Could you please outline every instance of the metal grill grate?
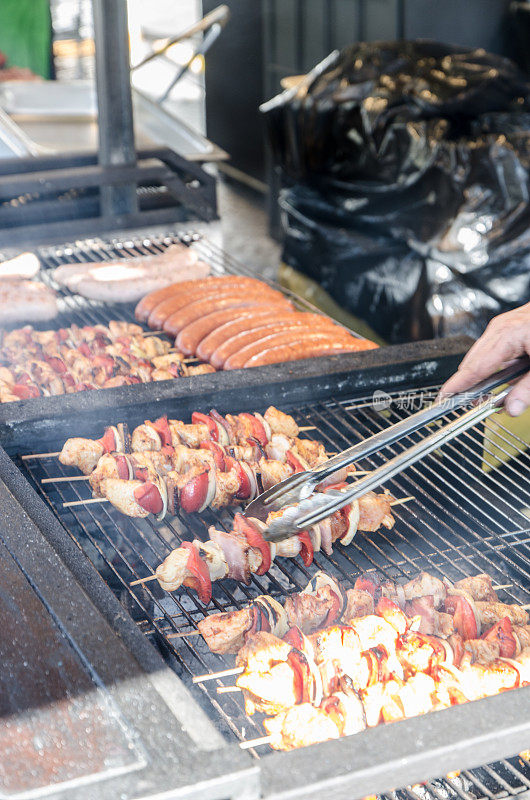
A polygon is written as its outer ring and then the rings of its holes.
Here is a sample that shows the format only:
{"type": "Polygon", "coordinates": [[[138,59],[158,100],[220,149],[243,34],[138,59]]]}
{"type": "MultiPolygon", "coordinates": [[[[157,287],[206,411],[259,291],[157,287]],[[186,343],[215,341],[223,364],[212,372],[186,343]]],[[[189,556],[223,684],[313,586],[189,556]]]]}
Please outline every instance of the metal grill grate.
{"type": "MultiPolygon", "coordinates": [[[[253,578],[249,588],[229,580],[215,582],[210,610],[229,610],[240,606],[259,593],[268,593],[281,599],[289,592],[302,589],[315,569],[324,569],[351,586],[358,572],[376,568],[390,578],[408,578],[422,568],[454,580],[480,572],[488,572],[497,584],[511,584],[500,599],[510,602],[528,602],[530,581],[530,457],[521,441],[497,420],[491,418],[424,459],[388,484],[395,497],[414,495],[414,501],[394,508],[396,524],[393,530],[357,535],[349,547],[336,546],[330,558],[319,552],[311,569],[305,568],[300,560],[280,559],[266,576],[253,578]],[[512,458],[489,472],[484,469],[484,460],[508,457],[512,458]]],[[[150,574],[171,549],[196,536],[206,539],[208,525],[230,527],[231,511],[176,517],[157,524],[149,520],[130,520],[105,503],[63,509],[64,501],[89,497],[89,488],[84,482],[41,484],[42,478],[72,474],[55,459],[19,461],[38,491],[43,495],[70,534],[145,633],[159,647],[178,674],[190,685],[192,675],[233,667],[233,659],[212,654],[200,637],[178,638],[171,634],[194,629],[206,611],[193,592],[184,589],[169,596],[154,582],[131,588],[130,582],[150,574]]],[[[328,451],[337,451],[406,416],[407,407],[429,398],[428,390],[415,395],[394,397],[388,407],[378,412],[369,401],[326,402],[305,406],[292,411],[299,424],[317,426],[310,435],[324,443],[328,451]]],[[[498,798],[530,789],[530,764],[520,756],[496,764],[394,793],[396,798],[498,798]]],[[[263,734],[259,719],[246,717],[240,694],[216,694],[220,680],[192,687],[201,703],[214,715],[221,731],[228,737],[249,738],[263,734]]],[[[369,469],[418,439],[419,432],[358,464],[369,469]]]]}

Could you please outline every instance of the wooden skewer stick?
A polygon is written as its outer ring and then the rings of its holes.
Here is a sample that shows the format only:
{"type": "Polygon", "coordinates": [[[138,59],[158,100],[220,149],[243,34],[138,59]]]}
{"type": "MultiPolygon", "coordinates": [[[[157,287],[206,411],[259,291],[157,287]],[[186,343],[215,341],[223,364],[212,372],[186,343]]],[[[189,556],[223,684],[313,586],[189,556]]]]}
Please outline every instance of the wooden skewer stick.
{"type": "Polygon", "coordinates": [[[226,686],[218,687],[217,690],[217,694],[224,694],[234,692],[238,692],[242,691],[239,686],[234,685],[232,686],[226,686]]]}
{"type": "Polygon", "coordinates": [[[80,476],[64,476],[52,478],[45,478],[41,480],[41,484],[56,483],[76,481],[85,481],[89,480],[89,476],[82,475],[80,476]]]}
{"type": "Polygon", "coordinates": [[[52,457],[56,457],[60,455],[60,451],[55,452],[39,453],[21,455],[22,460],[28,460],[41,458],[52,457]]]}
{"type": "Polygon", "coordinates": [[[410,501],[415,499],[414,496],[408,496],[408,497],[396,499],[390,502],[390,506],[392,507],[398,505],[404,504],[410,501]]]}
{"type": "Polygon", "coordinates": [[[312,425],[314,426],[299,426],[299,431],[303,431],[316,430],[316,426],[312,425]]]}
{"type": "Polygon", "coordinates": [[[167,333],[163,330],[155,330],[151,331],[144,331],[142,335],[145,337],[155,336],[158,335],[165,334],[167,333]]]}
{"type": "Polygon", "coordinates": [[[250,740],[244,741],[239,743],[239,747],[244,750],[245,749],[250,749],[259,746],[263,745],[268,744],[272,741],[272,736],[264,736],[260,737],[250,740]]]}
{"type": "Polygon", "coordinates": [[[212,680],[216,679],[240,674],[244,671],[243,667],[235,667],[212,673],[207,673],[195,676],[192,680],[193,683],[201,683],[212,680]]]}
{"type": "Polygon", "coordinates": [[[157,576],[154,574],[140,579],[138,579],[130,583],[130,587],[134,586],[148,582],[154,580],[157,576]]]}
{"type": "Polygon", "coordinates": [[[526,610],[526,609],[530,609],[530,603],[528,604],[517,606],[520,608],[526,610]]]}
{"type": "Polygon", "coordinates": [[[101,498],[91,498],[67,502],[63,503],[63,508],[80,506],[81,505],[100,503],[105,503],[110,502],[105,498],[101,498]]]}
{"type": "Polygon", "coordinates": [[[493,584],[492,589],[496,591],[498,590],[505,589],[512,587],[513,584],[505,584],[503,585],[494,585],[493,584]]]}
{"type": "Polygon", "coordinates": [[[193,631],[178,632],[166,634],[166,638],[184,638],[199,635],[202,633],[198,630],[191,630],[193,631]]]}

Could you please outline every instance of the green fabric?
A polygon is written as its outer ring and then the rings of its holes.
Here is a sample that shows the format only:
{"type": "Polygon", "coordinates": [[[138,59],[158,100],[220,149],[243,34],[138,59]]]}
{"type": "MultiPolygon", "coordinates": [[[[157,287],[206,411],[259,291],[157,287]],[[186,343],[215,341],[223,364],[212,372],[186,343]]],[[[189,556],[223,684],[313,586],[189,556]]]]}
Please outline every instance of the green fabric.
{"type": "Polygon", "coordinates": [[[45,78],[50,78],[51,29],[49,0],[0,0],[0,49],[7,57],[7,66],[27,67],[37,74],[45,78]]]}

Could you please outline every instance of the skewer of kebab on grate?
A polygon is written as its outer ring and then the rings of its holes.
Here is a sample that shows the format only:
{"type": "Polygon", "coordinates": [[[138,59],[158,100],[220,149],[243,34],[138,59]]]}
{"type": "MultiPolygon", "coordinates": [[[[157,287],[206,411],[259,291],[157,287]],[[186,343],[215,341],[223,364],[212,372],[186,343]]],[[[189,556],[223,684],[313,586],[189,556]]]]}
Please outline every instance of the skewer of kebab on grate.
{"type": "MultiPolygon", "coordinates": [[[[270,600],[266,595],[239,610],[210,614],[198,623],[198,630],[190,633],[201,634],[211,651],[218,654],[236,653],[247,638],[258,630],[266,630],[280,637],[282,628],[296,626],[305,634],[310,634],[321,628],[349,618],[372,614],[380,598],[392,600],[404,612],[417,620],[417,630],[423,634],[449,637],[456,632],[453,616],[444,610],[448,589],[448,584],[427,572],[422,572],[403,584],[383,578],[376,572],[365,573],[357,578],[353,589],[344,590],[339,582],[320,570],[313,577],[304,590],[288,596],[280,612],[277,601],[270,598],[275,613],[265,615],[262,605],[270,600]]],[[[449,589],[454,592],[465,591],[473,600],[490,604],[490,614],[500,620],[508,607],[519,625],[523,624],[528,615],[518,607],[499,603],[491,578],[484,573],[455,582],[449,589]]],[[[216,673],[198,677],[195,682],[215,678],[216,673]]],[[[521,646],[530,645],[530,635],[521,646]]],[[[504,655],[510,652],[505,648],[504,655]]]]}
{"type": "Polygon", "coordinates": [[[6,334],[0,356],[5,365],[0,368],[0,402],[6,402],[44,395],[54,395],[180,377],[214,370],[208,365],[186,366],[183,354],[171,351],[170,343],[157,338],[145,339],[138,333],[122,333],[132,329],[142,330],[137,326],[113,321],[108,326],[92,326],[31,333],[24,329],[6,334]],[[35,343],[32,335],[39,336],[35,343]]]}
{"type": "Polygon", "coordinates": [[[69,438],[58,455],[60,462],[67,466],[75,466],[86,475],[91,473],[103,454],[115,452],[123,453],[130,452],[157,451],[182,444],[196,449],[207,441],[227,447],[242,446],[258,444],[268,449],[269,458],[276,458],[277,449],[283,449],[285,457],[288,450],[293,448],[293,440],[301,458],[305,448],[317,448],[319,454],[325,453],[322,446],[307,440],[297,439],[301,430],[292,416],[270,406],[263,415],[246,413],[222,416],[214,410],[207,414],[193,412],[191,424],[163,416],[153,422],[148,420],[137,426],[129,437],[127,426],[123,424],[106,428],[104,436],[96,440],[85,438],[69,438]]]}
{"type": "MultiPolygon", "coordinates": [[[[461,637],[453,635],[452,641],[416,632],[417,618],[408,616],[392,601],[382,596],[375,609],[375,613],[328,628],[308,637],[298,628],[291,628],[282,640],[267,631],[252,635],[239,652],[237,661],[242,671],[236,684],[245,694],[245,711],[250,715],[257,711],[276,715],[265,723],[266,730],[273,734],[285,733],[284,722],[286,715],[302,724],[295,738],[287,737],[292,747],[324,740],[313,737],[313,719],[320,719],[330,708],[326,699],[343,693],[361,703],[363,724],[359,729],[424,713],[493,694],[528,683],[530,679],[530,648],[522,646],[508,658],[493,653],[487,663],[473,662],[472,655],[463,649],[461,637]]],[[[283,735],[277,740],[260,739],[246,744],[265,743],[284,749],[283,735]]],[[[520,630],[523,643],[530,641],[530,626],[520,630]]],[[[343,735],[357,731],[339,728],[343,735]]]]}

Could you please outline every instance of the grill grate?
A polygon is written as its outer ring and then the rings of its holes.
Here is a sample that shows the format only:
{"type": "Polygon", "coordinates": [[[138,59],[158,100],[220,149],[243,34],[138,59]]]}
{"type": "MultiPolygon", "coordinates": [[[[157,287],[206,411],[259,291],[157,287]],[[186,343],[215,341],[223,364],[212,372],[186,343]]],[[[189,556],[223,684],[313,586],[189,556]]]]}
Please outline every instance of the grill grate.
{"type": "MultiPolygon", "coordinates": [[[[330,558],[319,552],[311,569],[304,567],[300,560],[281,559],[265,577],[254,576],[249,588],[228,580],[215,583],[210,611],[238,608],[260,592],[283,599],[286,593],[302,589],[316,569],[325,569],[351,586],[358,572],[376,568],[390,578],[407,578],[422,568],[453,580],[479,572],[488,572],[497,584],[511,584],[501,598],[507,602],[529,602],[530,575],[530,524],[527,510],[530,506],[530,458],[524,443],[498,421],[490,418],[407,470],[387,484],[396,497],[414,495],[414,501],[394,508],[396,524],[393,530],[357,535],[349,547],[336,546],[330,558]],[[484,460],[510,454],[512,458],[488,473],[484,468],[484,460]]],[[[195,595],[187,590],[168,596],[154,581],[131,589],[130,582],[150,574],[171,549],[195,536],[206,538],[209,525],[229,527],[233,515],[227,511],[171,518],[157,525],[150,520],[130,520],[106,504],[62,508],[62,502],[90,496],[89,487],[82,482],[41,485],[42,478],[72,474],[54,458],[19,462],[76,542],[143,631],[160,648],[171,665],[189,686],[193,675],[233,667],[233,659],[211,654],[200,637],[174,638],[170,634],[194,629],[206,611],[195,595]]],[[[388,407],[377,411],[369,400],[329,402],[308,405],[292,411],[299,424],[317,426],[311,435],[324,443],[328,451],[339,451],[409,414],[403,396],[388,397],[388,407]]],[[[520,756],[475,770],[393,793],[394,798],[499,798],[530,789],[530,764],[520,756]]],[[[211,712],[214,708],[219,729],[229,738],[246,739],[263,734],[259,719],[246,717],[240,694],[216,694],[222,679],[192,687],[200,703],[211,712]]],[[[359,464],[360,468],[372,468],[419,439],[419,431],[359,464]]],[[[412,407],[430,398],[434,393],[426,390],[405,398],[412,407]]]]}

